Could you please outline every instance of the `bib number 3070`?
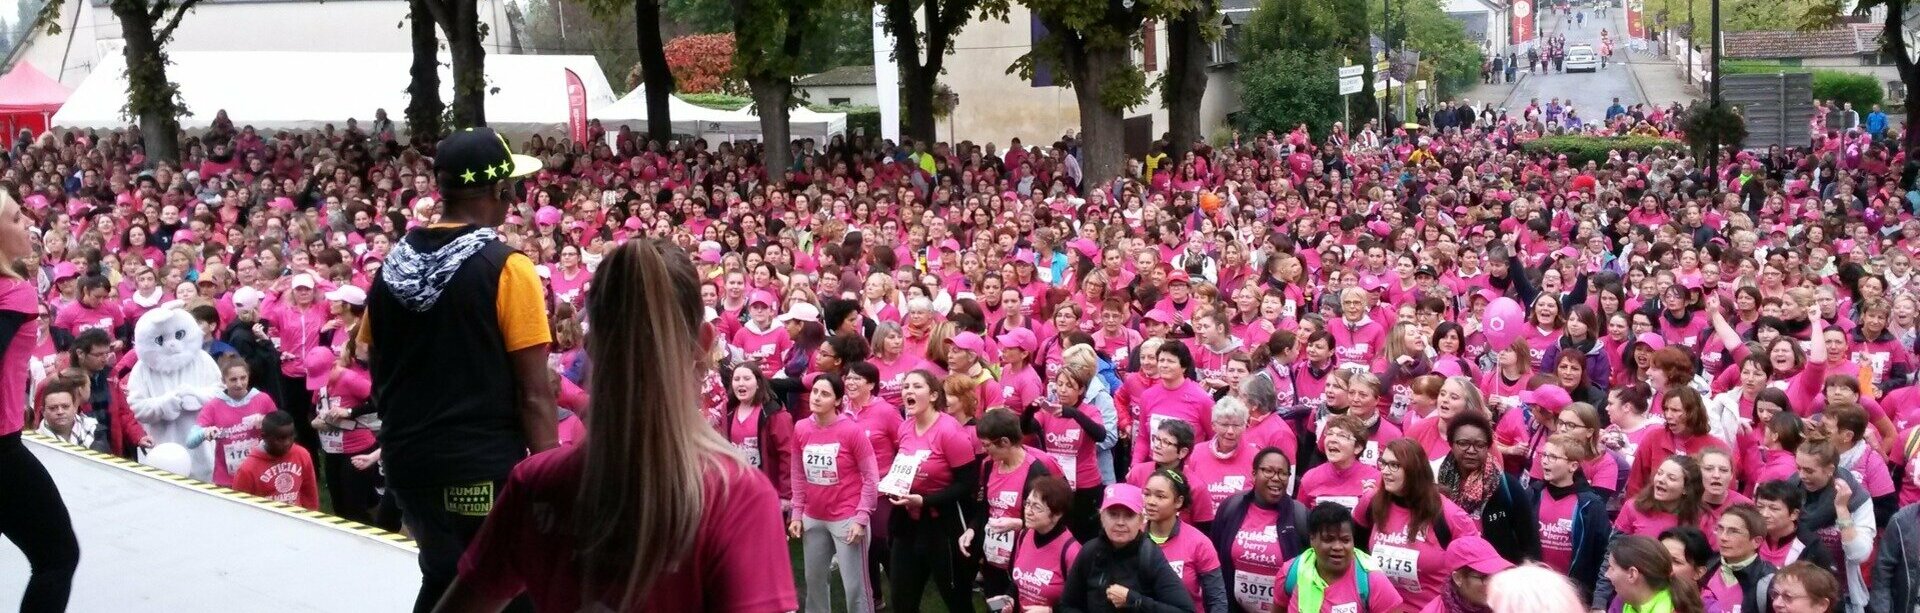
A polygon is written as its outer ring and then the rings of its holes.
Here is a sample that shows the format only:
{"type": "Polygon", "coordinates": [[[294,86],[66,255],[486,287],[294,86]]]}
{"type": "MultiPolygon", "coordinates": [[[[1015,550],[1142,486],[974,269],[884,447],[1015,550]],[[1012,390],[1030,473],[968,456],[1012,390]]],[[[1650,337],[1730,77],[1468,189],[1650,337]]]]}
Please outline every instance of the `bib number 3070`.
{"type": "Polygon", "coordinates": [[[1246,572],[1235,573],[1235,598],[1245,609],[1255,611],[1266,611],[1271,610],[1274,599],[1273,591],[1275,580],[1274,576],[1246,572]]]}

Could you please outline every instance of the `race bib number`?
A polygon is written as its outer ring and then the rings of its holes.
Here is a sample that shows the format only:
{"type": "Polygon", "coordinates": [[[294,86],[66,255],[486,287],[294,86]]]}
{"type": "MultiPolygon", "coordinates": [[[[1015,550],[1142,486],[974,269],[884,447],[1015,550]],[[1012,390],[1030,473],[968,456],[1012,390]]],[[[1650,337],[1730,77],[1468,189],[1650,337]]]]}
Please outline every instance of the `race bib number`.
{"type": "Polygon", "coordinates": [[[1418,577],[1419,550],[1383,544],[1378,544],[1373,556],[1374,560],[1394,584],[1401,587],[1403,591],[1420,592],[1418,577]]]}
{"type": "Polygon", "coordinates": [[[344,431],[339,429],[329,429],[319,432],[318,435],[323,452],[331,454],[340,454],[344,453],[344,431]]]}
{"type": "Polygon", "coordinates": [[[751,466],[758,468],[762,468],[762,459],[757,437],[747,437],[741,442],[736,444],[736,448],[743,454],[751,466]]]}
{"type": "Polygon", "coordinates": [[[1073,454],[1052,453],[1051,455],[1059,465],[1065,479],[1068,484],[1070,489],[1078,489],[1077,478],[1077,456],[1073,454]]]}
{"type": "Polygon", "coordinates": [[[899,454],[896,458],[888,473],[880,482],[877,489],[880,493],[892,496],[905,496],[909,493],[920,466],[930,454],[930,450],[918,450],[913,452],[899,454]]]}
{"type": "Polygon", "coordinates": [[[985,558],[990,564],[1004,568],[1010,561],[1015,531],[1011,530],[999,532],[988,530],[985,536],[983,548],[985,558]]]}
{"type": "Polygon", "coordinates": [[[1369,466],[1378,466],[1380,451],[1379,443],[1375,441],[1370,440],[1366,442],[1359,456],[1360,462],[1369,466]]]}
{"type": "Polygon", "coordinates": [[[807,444],[803,449],[803,458],[805,478],[809,484],[819,486],[829,486],[837,484],[839,480],[837,463],[840,449],[840,443],[807,444]]]}
{"type": "Polygon", "coordinates": [[[258,439],[248,439],[226,443],[223,447],[223,459],[228,473],[237,474],[240,467],[248,456],[259,444],[258,439]]]}
{"type": "Polygon", "coordinates": [[[1330,608],[1330,613],[1358,613],[1358,603],[1345,603],[1334,605],[1330,608]]]}
{"type": "Polygon", "coordinates": [[[1274,598],[1273,592],[1275,580],[1275,576],[1238,571],[1235,575],[1234,597],[1246,610],[1257,611],[1271,611],[1274,598]]]}

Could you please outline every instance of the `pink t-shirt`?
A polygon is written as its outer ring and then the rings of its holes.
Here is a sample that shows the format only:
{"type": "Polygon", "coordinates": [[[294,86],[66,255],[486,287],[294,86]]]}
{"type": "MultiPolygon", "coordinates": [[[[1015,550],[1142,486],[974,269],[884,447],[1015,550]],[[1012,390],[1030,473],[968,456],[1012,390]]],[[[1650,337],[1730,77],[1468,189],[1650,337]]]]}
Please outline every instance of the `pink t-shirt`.
{"type": "Polygon", "coordinates": [[[1165,543],[1158,543],[1175,574],[1180,577],[1182,584],[1196,603],[1204,602],[1199,579],[1200,575],[1222,568],[1216,548],[1206,535],[1186,521],[1176,521],[1176,527],[1165,543]]]}
{"type": "MultiPolygon", "coordinates": [[[[1041,426],[1043,448],[1060,467],[1070,487],[1075,489],[1098,487],[1102,484],[1097,455],[1099,441],[1092,440],[1076,420],[1044,410],[1036,410],[1033,418],[1041,426]]],[[[1079,408],[1083,413],[1096,408],[1086,405],[1079,408]]]]}
{"type": "Polygon", "coordinates": [[[1251,448],[1243,442],[1224,455],[1216,452],[1217,439],[1204,442],[1197,446],[1189,457],[1184,471],[1197,495],[1203,492],[1216,508],[1228,497],[1250,488],[1253,471],[1253,460],[1260,450],[1251,448]]]}
{"type": "MultiPolygon", "coordinates": [[[[1359,600],[1358,586],[1351,567],[1346,575],[1328,580],[1322,598],[1322,605],[1319,610],[1311,613],[1337,613],[1362,610],[1372,613],[1384,613],[1395,610],[1404,603],[1401,595],[1387,575],[1377,568],[1367,572],[1368,590],[1368,600],[1365,607],[1358,606],[1359,600]]],[[[1274,585],[1277,597],[1287,602],[1286,613],[1301,613],[1298,600],[1284,593],[1285,575],[1281,575],[1274,585]]],[[[1309,581],[1307,569],[1300,569],[1299,576],[1301,582],[1309,581]]],[[[1298,557],[1286,563],[1288,567],[1301,562],[1305,557],[1298,557]]]]}
{"type": "Polygon", "coordinates": [[[1010,575],[1017,594],[1016,611],[1033,606],[1051,607],[1057,604],[1063,594],[1067,570],[1079,553],[1080,546],[1069,533],[1061,532],[1045,546],[1039,546],[1032,530],[1022,530],[1014,555],[1010,575]]]}
{"type": "MultiPolygon", "coordinates": [[[[356,409],[366,403],[372,394],[370,376],[366,369],[356,366],[343,371],[322,390],[327,401],[315,406],[332,405],[326,408],[356,409]]],[[[377,437],[370,428],[353,427],[331,433],[325,432],[320,433],[322,446],[328,453],[358,454],[367,452],[377,444],[377,437]]]]}
{"type": "Polygon", "coordinates": [[[1250,417],[1249,425],[1242,436],[1242,446],[1257,452],[1268,447],[1278,448],[1288,460],[1289,465],[1297,465],[1297,451],[1298,443],[1297,434],[1286,420],[1275,413],[1262,417],[1250,417]]]}
{"type": "Polygon", "coordinates": [[[76,336],[85,331],[93,329],[102,329],[110,334],[125,321],[118,305],[111,302],[103,302],[98,308],[88,308],[78,301],[74,301],[59,308],[55,316],[54,327],[76,336]]]}
{"type": "MultiPolygon", "coordinates": [[[[1660,511],[1642,511],[1631,499],[1622,506],[1614,522],[1614,528],[1617,533],[1624,535],[1637,535],[1651,537],[1657,537],[1662,531],[1680,524],[1679,520],[1675,515],[1660,511]]],[[[1712,527],[1706,524],[1707,516],[1703,509],[1700,517],[1694,524],[1705,533],[1712,527]]]]}
{"type": "Polygon", "coordinates": [[[835,415],[832,423],[822,427],[815,418],[805,419],[795,424],[790,454],[799,460],[791,463],[791,480],[793,484],[792,508],[796,515],[824,521],[839,521],[851,517],[863,525],[868,524],[877,496],[878,475],[871,443],[857,421],[844,415],[835,415]]]}
{"type": "Polygon", "coordinates": [[[1377,468],[1355,460],[1347,469],[1340,469],[1330,462],[1324,463],[1309,470],[1298,482],[1299,493],[1296,497],[1310,509],[1322,502],[1336,502],[1351,509],[1357,508],[1361,500],[1369,498],[1378,486],[1380,474],[1377,468]]]}
{"type": "Polygon", "coordinates": [[[878,473],[883,475],[891,468],[897,448],[897,438],[900,424],[904,419],[900,410],[885,400],[875,396],[865,406],[853,408],[853,416],[864,430],[875,458],[878,473]]]}
{"type": "MultiPolygon", "coordinates": [[[[1212,438],[1211,421],[1213,399],[1198,383],[1191,380],[1184,380],[1178,387],[1170,389],[1162,382],[1144,387],[1137,396],[1136,403],[1141,409],[1141,416],[1136,425],[1135,441],[1151,441],[1154,433],[1162,422],[1169,419],[1184,421],[1195,427],[1196,439],[1203,440],[1212,438]]],[[[1134,462],[1147,460],[1151,444],[1134,444],[1134,462]]]]}
{"type": "MultiPolygon", "coordinates": [[[[988,458],[984,487],[987,518],[990,522],[996,519],[1022,519],[1026,493],[1026,482],[1034,463],[1042,463],[1050,474],[1060,475],[1060,468],[1046,452],[1026,446],[1021,462],[1009,469],[1003,470],[999,463],[988,458]]],[[[983,559],[994,568],[1005,569],[1010,565],[1015,531],[996,532],[988,528],[983,536],[983,559]]]]}
{"type": "Polygon", "coordinates": [[[954,480],[953,469],[973,461],[975,437],[949,414],[941,413],[923,433],[914,420],[905,420],[898,426],[898,447],[892,470],[904,470],[900,465],[907,462],[914,473],[909,492],[923,495],[935,492],[949,485],[954,480]]]}
{"type": "Polygon", "coordinates": [[[1540,503],[1537,511],[1539,524],[1542,562],[1561,573],[1569,573],[1573,552],[1573,537],[1572,530],[1579,497],[1571,492],[1563,498],[1557,499],[1543,491],[1540,495],[1540,503]]]}
{"type": "Polygon", "coordinates": [[[792,484],[789,465],[792,458],[791,440],[793,429],[792,417],[789,413],[777,409],[769,415],[764,434],[769,440],[761,441],[762,432],[759,424],[760,414],[763,409],[759,407],[746,407],[738,410],[737,414],[726,419],[726,433],[729,440],[750,465],[764,473],[783,499],[790,496],[792,484]]]}
{"type": "MultiPolygon", "coordinates": [[[[1870,497],[1879,497],[1894,493],[1896,486],[1885,458],[1877,451],[1869,447],[1852,464],[1845,466],[1867,491],[1870,497]]],[[[1855,445],[1867,445],[1864,440],[1855,445]]]]}
{"type": "MultiPolygon", "coordinates": [[[[764,612],[794,611],[798,605],[778,497],[766,480],[753,478],[754,469],[721,458],[703,474],[701,493],[703,510],[691,549],[679,566],[658,578],[654,589],[636,600],[613,608],[624,610],[764,612]]],[[[573,517],[585,455],[579,446],[568,446],[536,454],[516,465],[487,521],[461,559],[460,580],[489,598],[510,598],[526,592],[538,610],[570,611],[582,609],[580,570],[575,559],[579,522],[551,519],[573,517]]],[[[605,598],[618,598],[614,587],[605,598]]]]}
{"type": "Polygon", "coordinates": [[[38,309],[37,290],[33,283],[0,276],[0,310],[27,315],[22,324],[11,339],[5,339],[4,354],[0,354],[0,435],[8,435],[21,431],[24,425],[29,371],[29,361],[39,340],[39,327],[35,325],[38,309]]]}
{"type": "Polygon", "coordinates": [[[1247,610],[1262,611],[1271,610],[1273,587],[1283,561],[1284,553],[1279,542],[1276,525],[1279,520],[1279,512],[1266,509],[1257,504],[1248,504],[1244,520],[1228,548],[1228,554],[1234,562],[1234,585],[1226,586],[1233,598],[1247,610]]]}
{"type": "Polygon", "coordinates": [[[253,450],[261,447],[262,441],[259,421],[255,420],[250,424],[242,425],[248,416],[271,414],[277,409],[271,397],[256,390],[250,390],[243,399],[235,400],[223,393],[208,401],[201,409],[196,419],[196,424],[206,430],[207,437],[214,445],[215,465],[212,483],[231,488],[233,475],[253,450]]]}
{"type": "Polygon", "coordinates": [[[904,350],[899,358],[890,361],[875,359],[869,360],[879,372],[880,381],[875,382],[878,397],[895,406],[900,406],[900,395],[905,376],[912,371],[926,366],[927,362],[917,354],[904,350]]]}
{"type": "Polygon", "coordinates": [[[593,273],[580,266],[571,276],[561,266],[555,266],[548,281],[549,287],[557,300],[568,303],[577,307],[584,303],[584,290],[593,277],[593,273]]]}
{"type": "MultiPolygon", "coordinates": [[[[1408,609],[1419,609],[1438,596],[1446,587],[1450,572],[1445,561],[1444,547],[1440,544],[1431,524],[1424,527],[1420,534],[1409,536],[1410,511],[1393,505],[1382,525],[1372,526],[1373,534],[1368,549],[1377,565],[1399,591],[1408,609]]],[[[1447,521],[1453,539],[1479,534],[1479,525],[1450,500],[1442,498],[1443,514],[1433,521],[1447,521]]],[[[1355,521],[1363,526],[1371,525],[1368,510],[1371,500],[1368,496],[1355,511],[1355,521]]]]}
{"type": "Polygon", "coordinates": [[[736,332],[731,340],[732,345],[739,350],[744,361],[757,361],[762,365],[763,374],[769,375],[779,368],[793,342],[789,334],[782,326],[772,326],[764,331],[756,330],[752,321],[748,321],[736,332]]]}

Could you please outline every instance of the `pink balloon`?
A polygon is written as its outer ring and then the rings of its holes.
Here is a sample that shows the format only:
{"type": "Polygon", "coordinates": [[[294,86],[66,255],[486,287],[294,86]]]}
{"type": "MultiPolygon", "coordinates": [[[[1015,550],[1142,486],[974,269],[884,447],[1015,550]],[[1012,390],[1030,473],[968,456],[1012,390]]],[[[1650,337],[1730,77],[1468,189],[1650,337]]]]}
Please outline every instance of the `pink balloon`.
{"type": "Polygon", "coordinates": [[[1525,324],[1524,310],[1518,302],[1508,297],[1501,297],[1489,304],[1485,309],[1483,315],[1482,330],[1488,342],[1489,349],[1496,351],[1506,347],[1519,337],[1525,324]]]}

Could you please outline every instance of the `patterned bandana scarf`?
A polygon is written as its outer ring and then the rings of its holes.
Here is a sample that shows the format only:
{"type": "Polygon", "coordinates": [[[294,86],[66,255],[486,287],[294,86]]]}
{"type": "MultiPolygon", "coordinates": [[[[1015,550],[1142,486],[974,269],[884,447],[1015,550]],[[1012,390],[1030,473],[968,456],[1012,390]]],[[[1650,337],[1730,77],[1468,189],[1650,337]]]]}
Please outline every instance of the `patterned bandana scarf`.
{"type": "Polygon", "coordinates": [[[420,252],[413,247],[410,241],[400,241],[383,264],[380,275],[397,299],[407,308],[415,312],[424,312],[431,309],[440,298],[445,287],[463,262],[490,242],[499,238],[497,232],[490,228],[480,228],[452,240],[431,252],[420,252]]]}
{"type": "Polygon", "coordinates": [[[1496,486],[1494,468],[1488,465],[1474,475],[1463,475],[1450,454],[1442,462],[1439,468],[1437,479],[1447,497],[1454,501],[1461,509],[1474,518],[1479,519],[1484,505],[1496,486]]]}

